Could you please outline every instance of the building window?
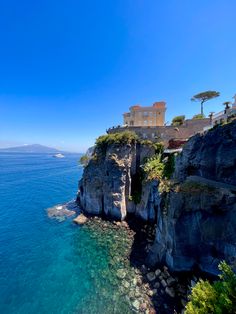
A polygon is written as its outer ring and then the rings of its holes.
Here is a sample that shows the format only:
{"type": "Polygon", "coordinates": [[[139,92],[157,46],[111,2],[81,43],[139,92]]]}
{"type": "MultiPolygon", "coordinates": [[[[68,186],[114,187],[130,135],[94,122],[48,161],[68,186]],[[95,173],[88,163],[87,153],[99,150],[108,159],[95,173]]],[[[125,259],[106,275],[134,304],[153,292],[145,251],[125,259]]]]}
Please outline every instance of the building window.
{"type": "Polygon", "coordinates": [[[144,125],[147,125],[147,122],[149,121],[145,120],[144,121],[144,125]]]}
{"type": "Polygon", "coordinates": [[[154,140],[155,136],[155,133],[152,133],[152,137],[154,140]]]}

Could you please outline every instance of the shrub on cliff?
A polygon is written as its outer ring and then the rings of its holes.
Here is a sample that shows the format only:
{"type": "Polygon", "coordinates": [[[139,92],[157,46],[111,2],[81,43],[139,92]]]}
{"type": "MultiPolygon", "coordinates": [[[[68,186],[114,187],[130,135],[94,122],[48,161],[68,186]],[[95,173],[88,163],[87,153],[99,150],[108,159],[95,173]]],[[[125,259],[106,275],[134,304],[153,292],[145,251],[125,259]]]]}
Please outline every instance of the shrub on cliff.
{"type": "Polygon", "coordinates": [[[150,140],[141,140],[139,139],[138,141],[141,145],[146,146],[150,146],[148,147],[154,148],[155,152],[155,154],[162,154],[164,151],[164,144],[161,142],[154,142],[150,140]]]}
{"type": "Polygon", "coordinates": [[[192,119],[196,120],[199,119],[204,119],[205,117],[205,115],[201,114],[197,114],[195,115],[194,115],[192,119]]]}
{"type": "Polygon", "coordinates": [[[172,119],[172,121],[171,125],[174,126],[179,126],[183,124],[185,120],[185,116],[183,115],[181,116],[177,116],[172,119]]]}
{"type": "Polygon", "coordinates": [[[143,166],[144,173],[146,174],[146,179],[150,181],[153,180],[160,180],[163,178],[164,166],[164,165],[161,159],[163,159],[162,158],[161,154],[157,154],[155,155],[147,160],[147,161],[143,166]]]}
{"type": "Polygon", "coordinates": [[[108,135],[103,135],[99,137],[97,139],[95,144],[97,148],[103,150],[101,151],[106,151],[106,150],[109,145],[116,144],[122,145],[134,143],[138,140],[138,136],[134,132],[130,131],[123,131],[125,132],[106,134],[108,135]]]}
{"type": "Polygon", "coordinates": [[[163,154],[164,150],[164,144],[161,142],[157,142],[159,143],[153,143],[153,147],[155,148],[155,152],[158,154],[163,154]]]}
{"type": "Polygon", "coordinates": [[[89,157],[87,155],[83,155],[82,157],[81,155],[80,162],[85,168],[87,166],[89,161],[89,157]]]}
{"type": "Polygon", "coordinates": [[[231,267],[224,262],[221,262],[219,266],[221,273],[219,276],[220,280],[215,282],[212,284],[208,281],[200,280],[192,290],[192,292],[189,298],[190,300],[186,307],[185,314],[207,314],[213,313],[222,314],[226,313],[231,314],[236,313],[236,275],[231,268],[231,267]]]}
{"type": "Polygon", "coordinates": [[[163,155],[160,151],[160,153],[156,154],[152,157],[148,159],[142,167],[146,175],[146,179],[150,181],[153,180],[157,180],[161,181],[168,180],[170,179],[174,171],[175,167],[175,156],[172,154],[167,157],[166,156],[163,160],[163,155]]]}

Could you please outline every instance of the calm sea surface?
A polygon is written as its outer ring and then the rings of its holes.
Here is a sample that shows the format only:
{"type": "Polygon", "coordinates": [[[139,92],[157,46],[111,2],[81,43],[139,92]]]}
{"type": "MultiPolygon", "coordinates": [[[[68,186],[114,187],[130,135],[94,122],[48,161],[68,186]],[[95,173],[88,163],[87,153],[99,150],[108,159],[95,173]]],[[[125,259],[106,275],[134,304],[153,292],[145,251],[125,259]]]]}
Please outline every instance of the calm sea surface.
{"type": "Polygon", "coordinates": [[[109,259],[108,254],[110,239],[105,245],[85,228],[76,226],[69,220],[60,223],[47,217],[46,209],[57,204],[66,202],[76,197],[78,181],[82,174],[82,169],[78,163],[79,155],[69,155],[62,159],[53,158],[49,155],[37,154],[2,154],[0,156],[0,313],[96,313],[124,313],[129,311],[125,306],[125,302],[119,300],[119,295],[114,302],[115,290],[112,294],[112,286],[100,273],[105,274],[109,269],[109,259]],[[109,296],[113,295],[113,300],[109,296]],[[117,311],[113,308],[117,306],[117,311]]]}

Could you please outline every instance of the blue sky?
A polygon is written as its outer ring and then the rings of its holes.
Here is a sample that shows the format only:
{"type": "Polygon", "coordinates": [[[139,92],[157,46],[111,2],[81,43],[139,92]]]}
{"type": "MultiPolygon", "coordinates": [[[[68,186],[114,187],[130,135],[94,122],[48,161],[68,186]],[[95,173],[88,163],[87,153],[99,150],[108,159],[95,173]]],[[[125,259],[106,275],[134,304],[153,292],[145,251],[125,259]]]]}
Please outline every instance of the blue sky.
{"type": "Polygon", "coordinates": [[[167,111],[166,120],[170,122],[174,115],[185,114],[187,118],[199,112],[200,106],[190,101],[192,95],[205,90],[216,90],[221,92],[221,97],[206,104],[205,113],[222,110],[222,102],[230,99],[236,92],[236,0],[170,0],[166,1],[150,0],[95,0],[91,1],[69,0],[65,1],[45,0],[36,1],[28,0],[1,0],[0,5],[0,147],[22,144],[39,143],[73,151],[83,151],[94,143],[95,138],[101,134],[110,126],[122,123],[122,114],[133,104],[151,105],[155,101],[163,100],[167,101],[167,111]]]}

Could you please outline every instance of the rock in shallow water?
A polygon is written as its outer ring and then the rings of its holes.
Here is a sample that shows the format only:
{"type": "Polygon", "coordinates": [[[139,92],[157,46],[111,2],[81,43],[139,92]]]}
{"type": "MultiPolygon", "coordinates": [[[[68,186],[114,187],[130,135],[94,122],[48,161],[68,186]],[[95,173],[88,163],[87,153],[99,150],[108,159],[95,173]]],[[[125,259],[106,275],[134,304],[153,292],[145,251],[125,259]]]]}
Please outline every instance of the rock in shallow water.
{"type": "Polygon", "coordinates": [[[132,304],[133,308],[138,311],[139,310],[140,304],[138,300],[135,300],[132,304]]]}
{"type": "Polygon", "coordinates": [[[118,269],[117,272],[117,277],[120,279],[124,279],[126,275],[126,271],[123,269],[118,269]]]}
{"type": "Polygon", "coordinates": [[[65,204],[60,204],[53,207],[47,209],[47,213],[48,217],[53,219],[53,218],[61,222],[75,215],[76,214],[77,206],[75,202],[73,201],[72,201],[65,204]]]}
{"type": "Polygon", "coordinates": [[[75,223],[80,225],[85,224],[88,220],[88,219],[85,215],[81,214],[79,215],[74,219],[73,218],[73,222],[75,222],[75,223]]]}

